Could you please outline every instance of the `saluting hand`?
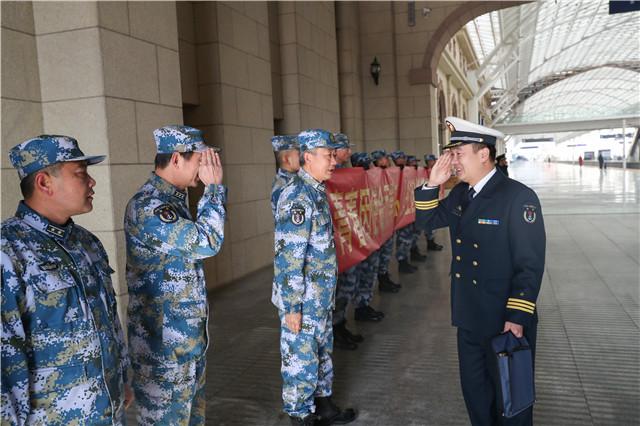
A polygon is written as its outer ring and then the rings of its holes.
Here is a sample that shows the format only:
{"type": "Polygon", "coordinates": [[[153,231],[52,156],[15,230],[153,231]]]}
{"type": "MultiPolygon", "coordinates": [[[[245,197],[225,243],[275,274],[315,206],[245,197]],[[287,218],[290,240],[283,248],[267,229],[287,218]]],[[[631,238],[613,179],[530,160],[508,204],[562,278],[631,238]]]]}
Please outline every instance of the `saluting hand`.
{"type": "Polygon", "coordinates": [[[217,154],[214,150],[210,148],[203,152],[200,160],[200,164],[198,174],[200,179],[204,185],[215,184],[222,184],[223,171],[218,152],[217,154]]]}
{"type": "Polygon", "coordinates": [[[434,165],[430,173],[428,185],[432,187],[438,186],[446,182],[451,176],[451,169],[453,157],[451,152],[447,150],[440,156],[434,165]]]}

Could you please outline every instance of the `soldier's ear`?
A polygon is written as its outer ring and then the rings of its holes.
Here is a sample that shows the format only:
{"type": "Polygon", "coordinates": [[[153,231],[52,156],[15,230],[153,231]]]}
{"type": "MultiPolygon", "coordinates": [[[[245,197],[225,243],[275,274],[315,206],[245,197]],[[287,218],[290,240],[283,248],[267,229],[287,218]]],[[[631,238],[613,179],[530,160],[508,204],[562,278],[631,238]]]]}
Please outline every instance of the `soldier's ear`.
{"type": "Polygon", "coordinates": [[[179,152],[173,152],[170,161],[170,165],[174,167],[178,167],[180,163],[180,160],[182,157],[179,152]]]}
{"type": "Polygon", "coordinates": [[[53,195],[53,187],[52,178],[50,174],[45,171],[37,172],[34,181],[34,191],[49,196],[53,195]]]}

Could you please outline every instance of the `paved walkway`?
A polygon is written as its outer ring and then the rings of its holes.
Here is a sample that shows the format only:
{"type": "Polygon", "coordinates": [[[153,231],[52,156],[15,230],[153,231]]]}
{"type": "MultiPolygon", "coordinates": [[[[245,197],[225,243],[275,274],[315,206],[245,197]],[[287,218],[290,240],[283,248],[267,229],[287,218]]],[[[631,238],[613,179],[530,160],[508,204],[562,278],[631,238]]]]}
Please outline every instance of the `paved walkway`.
{"type": "MultiPolygon", "coordinates": [[[[537,425],[636,425],[640,423],[640,367],[639,260],[640,172],[611,169],[601,174],[597,168],[522,162],[510,166],[511,176],[534,188],[541,198],[547,233],[547,258],[546,271],[538,306],[540,314],[536,379],[538,400],[534,416],[537,425]]],[[[380,324],[349,323],[365,335],[366,340],[356,352],[336,351],[334,358],[336,377],[334,388],[335,398],[340,404],[358,407],[360,418],[354,425],[402,426],[411,425],[468,425],[458,379],[455,331],[450,325],[448,268],[451,248],[445,230],[439,230],[436,238],[446,246],[444,251],[431,254],[416,274],[400,277],[404,288],[399,294],[376,297],[374,305],[387,315],[380,324]]],[[[211,295],[213,345],[208,354],[207,425],[286,425],[289,421],[281,414],[278,335],[279,326],[275,309],[270,303],[271,269],[267,269],[211,295]]]]}

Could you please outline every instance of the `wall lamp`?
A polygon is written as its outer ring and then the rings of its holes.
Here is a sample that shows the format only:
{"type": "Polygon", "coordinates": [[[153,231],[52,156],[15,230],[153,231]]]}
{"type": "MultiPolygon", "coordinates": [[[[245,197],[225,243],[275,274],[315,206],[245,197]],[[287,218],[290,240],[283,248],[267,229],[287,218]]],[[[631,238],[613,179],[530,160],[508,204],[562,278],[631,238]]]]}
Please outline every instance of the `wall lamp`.
{"type": "Polygon", "coordinates": [[[370,65],[370,72],[372,77],[373,77],[375,85],[378,85],[381,68],[381,66],[378,60],[375,56],[373,61],[370,65]]]}

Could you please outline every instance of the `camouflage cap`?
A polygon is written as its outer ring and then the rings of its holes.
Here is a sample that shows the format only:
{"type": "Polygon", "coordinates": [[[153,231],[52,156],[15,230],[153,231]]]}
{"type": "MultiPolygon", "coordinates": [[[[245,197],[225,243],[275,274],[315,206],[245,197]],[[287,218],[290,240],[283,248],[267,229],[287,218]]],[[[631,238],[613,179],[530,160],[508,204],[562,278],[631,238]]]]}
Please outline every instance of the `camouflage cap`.
{"type": "Polygon", "coordinates": [[[201,152],[210,148],[204,143],[203,132],[200,130],[189,126],[179,125],[167,125],[153,131],[158,154],[170,154],[174,152],[201,152]]]}
{"type": "Polygon", "coordinates": [[[386,151],[383,149],[379,149],[381,150],[376,150],[371,152],[370,156],[372,160],[372,161],[376,161],[380,159],[381,158],[388,156],[387,155],[386,151]]]}
{"type": "Polygon", "coordinates": [[[302,152],[321,147],[323,148],[334,149],[336,148],[336,143],[332,133],[321,129],[308,129],[298,134],[297,138],[300,145],[300,149],[302,152]]]}
{"type": "Polygon", "coordinates": [[[350,143],[348,137],[343,133],[335,133],[333,134],[335,141],[335,148],[338,149],[342,149],[351,148],[355,146],[355,144],[350,143]]]}
{"type": "Polygon", "coordinates": [[[368,166],[371,162],[371,158],[369,156],[366,152],[357,152],[352,154],[350,158],[352,166],[357,167],[364,167],[368,166]]]}
{"type": "Polygon", "coordinates": [[[40,136],[27,140],[17,145],[10,150],[9,157],[13,167],[17,169],[20,180],[31,174],[51,165],[62,162],[79,161],[86,161],[88,165],[96,164],[102,162],[106,157],[105,155],[93,156],[87,156],[79,149],[77,140],[69,136],[55,135],[40,135],[40,136]]]}
{"type": "Polygon", "coordinates": [[[276,135],[271,138],[271,142],[274,152],[276,152],[294,149],[300,150],[296,135],[276,135]]]}
{"type": "Polygon", "coordinates": [[[417,162],[422,161],[416,157],[417,156],[411,155],[409,155],[405,158],[407,158],[407,162],[417,162]]]}
{"type": "Polygon", "coordinates": [[[403,158],[407,158],[407,156],[403,151],[397,150],[398,151],[391,152],[389,155],[394,161],[403,158]]]}
{"type": "Polygon", "coordinates": [[[437,157],[433,154],[425,154],[424,156],[425,162],[428,161],[436,161],[437,159],[437,157]]]}

